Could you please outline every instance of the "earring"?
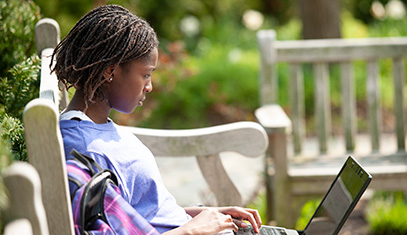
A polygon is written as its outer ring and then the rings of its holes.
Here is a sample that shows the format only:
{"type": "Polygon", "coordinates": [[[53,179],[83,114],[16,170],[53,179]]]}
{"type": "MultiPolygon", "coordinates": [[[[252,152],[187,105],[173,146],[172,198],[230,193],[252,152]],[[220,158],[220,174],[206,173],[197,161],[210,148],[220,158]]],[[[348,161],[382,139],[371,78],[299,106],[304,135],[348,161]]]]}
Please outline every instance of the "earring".
{"type": "Polygon", "coordinates": [[[114,79],[111,77],[110,76],[109,81],[112,81],[114,79]]]}

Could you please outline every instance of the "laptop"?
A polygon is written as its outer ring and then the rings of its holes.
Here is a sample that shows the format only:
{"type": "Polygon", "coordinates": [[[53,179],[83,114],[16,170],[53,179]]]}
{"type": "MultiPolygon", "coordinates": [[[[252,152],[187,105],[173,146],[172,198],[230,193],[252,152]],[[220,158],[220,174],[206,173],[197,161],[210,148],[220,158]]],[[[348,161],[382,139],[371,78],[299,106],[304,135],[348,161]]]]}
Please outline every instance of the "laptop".
{"type": "MultiPolygon", "coordinates": [[[[343,225],[371,181],[372,177],[352,156],[349,156],[331,185],[328,191],[312,216],[305,229],[300,231],[272,226],[262,226],[260,230],[260,235],[267,235],[271,234],[276,235],[334,235],[338,234],[343,225]]],[[[256,234],[250,224],[248,227],[239,229],[236,235],[249,235],[256,234]]]]}

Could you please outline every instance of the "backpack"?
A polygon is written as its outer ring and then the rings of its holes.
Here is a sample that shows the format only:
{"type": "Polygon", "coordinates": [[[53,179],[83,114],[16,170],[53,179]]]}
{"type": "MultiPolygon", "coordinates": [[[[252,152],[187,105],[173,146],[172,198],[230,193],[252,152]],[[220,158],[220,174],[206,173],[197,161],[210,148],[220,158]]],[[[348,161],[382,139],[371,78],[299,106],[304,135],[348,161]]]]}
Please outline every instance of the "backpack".
{"type": "Polygon", "coordinates": [[[72,149],[71,154],[74,158],[70,158],[66,162],[72,206],[75,234],[81,235],[86,234],[133,234],[139,235],[154,234],[159,234],[151,224],[147,221],[121,196],[116,175],[111,171],[107,169],[102,169],[98,163],[91,158],[72,149]]]}

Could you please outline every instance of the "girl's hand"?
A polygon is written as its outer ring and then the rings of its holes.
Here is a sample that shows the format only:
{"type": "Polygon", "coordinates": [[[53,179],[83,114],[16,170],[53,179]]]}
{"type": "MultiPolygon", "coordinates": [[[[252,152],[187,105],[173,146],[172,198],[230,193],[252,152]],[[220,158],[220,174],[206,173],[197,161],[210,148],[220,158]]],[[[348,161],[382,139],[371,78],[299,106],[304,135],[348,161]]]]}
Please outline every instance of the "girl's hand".
{"type": "Polygon", "coordinates": [[[218,210],[224,214],[229,215],[233,218],[235,224],[239,227],[247,227],[247,224],[243,221],[245,220],[249,221],[252,225],[256,233],[260,232],[261,223],[261,219],[259,214],[257,210],[253,209],[238,207],[219,207],[218,210]]]}
{"type": "Polygon", "coordinates": [[[198,214],[187,223],[182,226],[167,232],[165,234],[169,235],[172,234],[181,234],[186,235],[190,234],[199,235],[211,235],[227,230],[232,230],[237,231],[238,227],[234,222],[231,216],[220,212],[219,210],[212,208],[205,208],[198,214]]]}

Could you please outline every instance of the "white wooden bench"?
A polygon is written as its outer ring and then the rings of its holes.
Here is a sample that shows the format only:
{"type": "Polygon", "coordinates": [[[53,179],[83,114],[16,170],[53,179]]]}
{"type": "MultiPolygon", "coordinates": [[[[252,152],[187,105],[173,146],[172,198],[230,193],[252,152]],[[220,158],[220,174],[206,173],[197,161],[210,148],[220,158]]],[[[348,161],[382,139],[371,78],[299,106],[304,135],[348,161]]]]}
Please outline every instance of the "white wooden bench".
{"type": "Polygon", "coordinates": [[[256,117],[269,134],[268,179],[267,185],[269,214],[281,226],[293,226],[304,202],[314,197],[323,195],[347,155],[352,153],[374,176],[369,188],[379,190],[407,190],[407,167],[406,140],[405,83],[406,77],[404,65],[407,54],[407,38],[338,39],[282,41],[277,40],[275,30],[262,30],[257,35],[261,59],[260,82],[260,108],[256,110],[256,117]],[[390,151],[384,151],[384,134],[381,135],[382,123],[380,100],[379,71],[378,61],[389,58],[392,62],[394,90],[394,115],[395,124],[393,128],[394,148],[390,151]],[[354,61],[366,61],[366,83],[367,91],[368,123],[370,142],[364,143],[359,137],[357,127],[355,84],[353,73],[354,61]],[[315,120],[317,150],[311,153],[304,150],[310,148],[307,144],[315,144],[306,138],[305,127],[304,85],[303,64],[311,64],[313,69],[315,120]],[[342,124],[343,135],[332,137],[332,127],[329,84],[330,80],[329,66],[333,63],[339,64],[340,71],[342,124]],[[290,72],[288,76],[290,86],[288,91],[278,90],[278,76],[277,69],[280,63],[288,64],[290,72]],[[290,98],[289,117],[281,108],[277,100],[278,92],[287,92],[290,98]],[[333,139],[341,144],[340,148],[331,149],[333,139]],[[274,140],[277,137],[279,144],[274,140]]]}
{"type": "MultiPolygon", "coordinates": [[[[24,114],[24,123],[29,161],[39,172],[42,184],[42,195],[47,215],[50,234],[73,234],[73,223],[68,188],[62,139],[59,128],[59,107],[66,105],[66,97],[59,104],[60,94],[55,74],[50,74],[49,63],[51,54],[59,39],[59,28],[56,21],[49,19],[43,19],[36,25],[36,32],[37,50],[42,59],[41,72],[40,98],[34,100],[27,104],[24,114]]],[[[177,156],[191,156],[196,157],[203,176],[214,194],[219,205],[243,205],[241,194],[229,177],[222,164],[219,154],[225,151],[235,152],[250,157],[257,157],[265,154],[268,144],[267,134],[262,126],[254,122],[237,122],[213,127],[187,130],[163,130],[128,127],[156,156],[174,157],[175,162],[177,156]]]]}

